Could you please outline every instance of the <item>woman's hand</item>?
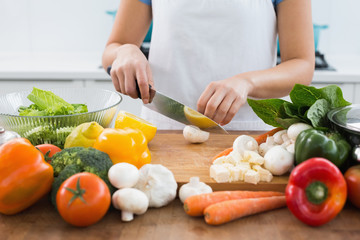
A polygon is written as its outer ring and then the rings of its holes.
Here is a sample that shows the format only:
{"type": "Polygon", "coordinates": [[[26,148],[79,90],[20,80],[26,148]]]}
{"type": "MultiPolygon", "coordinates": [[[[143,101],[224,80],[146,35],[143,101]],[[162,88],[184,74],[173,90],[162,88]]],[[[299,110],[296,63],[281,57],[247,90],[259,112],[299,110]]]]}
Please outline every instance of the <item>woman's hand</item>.
{"type": "Polygon", "coordinates": [[[198,111],[222,125],[225,125],[229,123],[238,111],[242,105],[246,102],[248,95],[252,88],[252,84],[248,80],[237,75],[233,77],[219,81],[214,82],[210,83],[200,97],[197,104],[198,111]]]}
{"type": "Polygon", "coordinates": [[[135,81],[137,81],[143,103],[145,104],[149,103],[149,84],[153,87],[152,75],[148,61],[144,55],[136,45],[130,44],[125,44],[117,47],[117,54],[116,58],[113,63],[110,73],[112,80],[114,86],[116,90],[135,99],[139,97],[136,89],[136,85],[135,81]]]}

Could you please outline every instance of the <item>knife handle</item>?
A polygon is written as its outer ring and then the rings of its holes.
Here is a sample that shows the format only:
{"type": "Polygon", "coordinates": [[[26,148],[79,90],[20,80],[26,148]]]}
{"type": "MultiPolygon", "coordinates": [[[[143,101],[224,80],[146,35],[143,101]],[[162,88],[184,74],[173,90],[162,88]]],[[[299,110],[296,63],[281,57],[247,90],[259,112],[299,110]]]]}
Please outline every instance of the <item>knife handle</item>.
{"type": "MultiPolygon", "coordinates": [[[[139,98],[142,99],[138,83],[136,79],[135,80],[136,90],[139,98]]],[[[107,72],[109,76],[110,74],[112,65],[111,67],[110,65],[107,69],[107,72]]],[[[149,89],[151,89],[151,85],[149,83],[149,89]]]]}

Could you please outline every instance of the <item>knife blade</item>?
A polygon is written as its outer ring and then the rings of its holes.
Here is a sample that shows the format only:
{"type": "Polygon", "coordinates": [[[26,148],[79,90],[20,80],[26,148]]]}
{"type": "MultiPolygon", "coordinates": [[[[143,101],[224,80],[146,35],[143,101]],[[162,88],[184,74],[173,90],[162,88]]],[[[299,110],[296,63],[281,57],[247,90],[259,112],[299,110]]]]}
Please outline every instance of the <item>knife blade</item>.
{"type": "MultiPolygon", "coordinates": [[[[211,119],[195,110],[168,96],[154,89],[149,85],[150,100],[148,104],[144,104],[144,106],[163,115],[183,124],[188,125],[192,125],[196,126],[205,131],[213,133],[228,134],[228,132],[220,125],[211,119]]],[[[136,85],[136,89],[139,97],[141,100],[141,95],[137,81],[135,81],[136,85]]],[[[111,65],[107,70],[107,71],[110,76],[111,65]]]]}

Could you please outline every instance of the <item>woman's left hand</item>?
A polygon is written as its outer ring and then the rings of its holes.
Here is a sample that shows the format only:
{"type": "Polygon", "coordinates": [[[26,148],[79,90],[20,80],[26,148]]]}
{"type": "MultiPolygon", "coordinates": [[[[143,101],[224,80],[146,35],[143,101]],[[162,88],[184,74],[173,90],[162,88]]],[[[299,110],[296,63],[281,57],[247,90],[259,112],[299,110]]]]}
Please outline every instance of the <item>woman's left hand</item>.
{"type": "Polygon", "coordinates": [[[219,123],[222,125],[228,124],[233,118],[240,108],[246,101],[249,93],[252,87],[252,85],[250,81],[239,76],[235,76],[230,78],[218,81],[212,82],[207,86],[205,90],[200,97],[197,103],[197,107],[199,112],[219,123]]]}

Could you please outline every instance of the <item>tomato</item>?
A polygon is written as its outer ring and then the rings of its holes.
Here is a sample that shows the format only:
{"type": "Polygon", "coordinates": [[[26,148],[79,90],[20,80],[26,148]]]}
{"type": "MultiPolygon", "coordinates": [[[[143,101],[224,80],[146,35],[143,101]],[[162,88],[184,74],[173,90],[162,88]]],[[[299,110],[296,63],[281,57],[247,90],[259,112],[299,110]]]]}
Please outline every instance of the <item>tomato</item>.
{"type": "Polygon", "coordinates": [[[50,144],[39,144],[41,145],[37,145],[36,148],[41,151],[44,156],[46,161],[49,162],[52,160],[50,158],[56,153],[61,151],[62,150],[58,147],[54,145],[50,144]]]}
{"type": "Polygon", "coordinates": [[[360,165],[356,165],[356,166],[351,167],[345,172],[344,176],[347,183],[348,193],[348,198],[352,204],[359,208],[360,208],[360,165]]]}
{"type": "Polygon", "coordinates": [[[91,225],[97,222],[104,217],[110,206],[111,200],[111,194],[105,182],[99,177],[94,174],[86,172],[83,172],[73,175],[62,183],[57,193],[56,200],[57,209],[63,219],[67,222],[73,225],[82,227],[91,225]]]}

